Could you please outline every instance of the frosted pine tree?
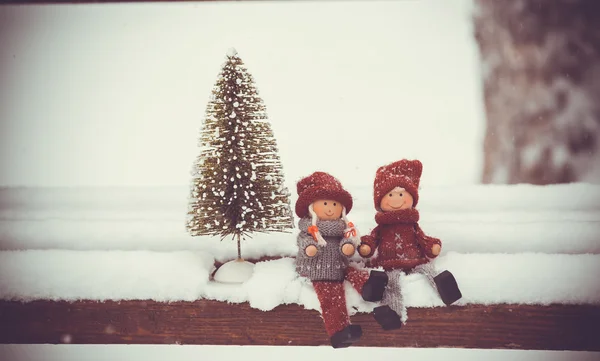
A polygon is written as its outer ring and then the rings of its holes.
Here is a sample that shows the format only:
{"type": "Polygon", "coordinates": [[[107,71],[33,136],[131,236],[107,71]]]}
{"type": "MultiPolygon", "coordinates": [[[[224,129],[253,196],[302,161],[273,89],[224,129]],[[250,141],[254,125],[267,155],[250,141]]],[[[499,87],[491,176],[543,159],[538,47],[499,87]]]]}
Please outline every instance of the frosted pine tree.
{"type": "Polygon", "coordinates": [[[267,117],[265,106],[255,87],[253,78],[234,49],[230,49],[225,63],[214,87],[206,111],[200,142],[201,151],[194,164],[192,173],[193,177],[187,227],[192,236],[220,236],[221,240],[229,236],[237,240],[238,260],[242,260],[240,241],[256,232],[284,232],[293,227],[293,221],[288,190],[284,185],[284,178],[276,141],[267,117]]]}

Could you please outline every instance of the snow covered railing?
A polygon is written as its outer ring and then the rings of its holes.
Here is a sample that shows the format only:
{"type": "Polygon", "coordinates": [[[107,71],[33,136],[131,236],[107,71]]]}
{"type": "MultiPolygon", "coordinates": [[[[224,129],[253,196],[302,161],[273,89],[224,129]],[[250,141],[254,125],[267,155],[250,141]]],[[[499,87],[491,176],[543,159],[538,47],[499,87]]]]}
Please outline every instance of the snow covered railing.
{"type": "MultiPolygon", "coordinates": [[[[248,302],[250,307],[269,312],[279,305],[298,304],[307,309],[319,310],[319,303],[310,282],[296,274],[292,257],[258,262],[251,278],[242,285],[210,282],[210,272],[213,266],[213,256],[202,252],[98,251],[29,250],[0,252],[0,298],[4,300],[29,301],[41,299],[59,301],[98,300],[153,300],[161,302],[192,301],[201,298],[236,303],[248,302]]],[[[451,270],[460,285],[464,297],[454,305],[528,304],[532,305],[567,304],[600,305],[600,282],[596,281],[600,273],[600,255],[526,254],[464,254],[452,252],[441,256],[435,262],[436,268],[451,270]]],[[[426,278],[419,273],[405,276],[401,285],[407,307],[444,307],[438,295],[429,285],[426,278]]],[[[347,303],[352,313],[372,311],[376,304],[364,301],[350,285],[346,284],[347,303]]]]}
{"type": "MultiPolygon", "coordinates": [[[[168,251],[190,250],[211,252],[218,261],[235,258],[237,250],[234,242],[220,241],[216,238],[193,238],[185,230],[185,218],[189,187],[107,188],[91,188],[0,189],[0,250],[51,249],[86,250],[133,250],[168,251]]],[[[445,252],[508,253],[531,252],[576,254],[600,253],[600,186],[584,184],[543,186],[519,185],[510,186],[488,185],[457,187],[429,187],[420,191],[419,209],[421,214],[420,226],[429,234],[442,239],[445,252]]],[[[296,256],[295,233],[275,233],[266,235],[260,234],[242,244],[245,258],[259,258],[263,256],[296,256]]],[[[349,217],[364,235],[375,226],[372,201],[372,187],[349,187],[355,198],[355,205],[349,217]]]]}
{"type": "MultiPolygon", "coordinates": [[[[276,257],[257,263],[254,275],[243,285],[216,284],[209,280],[215,263],[235,257],[236,248],[233,242],[188,237],[183,222],[188,188],[0,189],[0,343],[165,343],[301,345],[328,345],[318,313],[319,304],[311,286],[294,272],[295,234],[258,235],[242,244],[245,258],[276,257]]],[[[350,286],[346,290],[352,321],[362,326],[365,334],[357,346],[466,347],[600,351],[600,215],[600,187],[583,184],[548,186],[489,186],[428,188],[421,191],[421,228],[444,241],[443,253],[435,262],[438,269],[448,269],[456,276],[464,297],[454,306],[445,307],[421,275],[410,275],[403,280],[409,320],[401,330],[382,332],[370,313],[374,305],[364,302],[350,286]],[[472,202],[470,208],[460,202],[472,202]]],[[[351,189],[357,201],[350,217],[364,234],[373,226],[370,187],[351,189]]]]}
{"type": "MultiPolygon", "coordinates": [[[[241,286],[208,282],[213,258],[201,252],[25,250],[0,252],[0,293],[5,301],[0,301],[0,343],[171,343],[263,345],[328,345],[318,312],[319,304],[312,288],[294,273],[293,259],[287,258],[259,262],[251,279],[241,286]]],[[[445,307],[420,274],[408,275],[404,281],[409,317],[409,323],[395,332],[381,330],[370,314],[374,304],[365,303],[353,288],[345,287],[353,322],[362,325],[365,333],[360,346],[503,348],[600,351],[600,283],[595,281],[600,269],[600,255],[518,254],[467,254],[451,253],[439,258],[438,267],[452,270],[459,281],[464,296],[455,306],[445,307]]]]}

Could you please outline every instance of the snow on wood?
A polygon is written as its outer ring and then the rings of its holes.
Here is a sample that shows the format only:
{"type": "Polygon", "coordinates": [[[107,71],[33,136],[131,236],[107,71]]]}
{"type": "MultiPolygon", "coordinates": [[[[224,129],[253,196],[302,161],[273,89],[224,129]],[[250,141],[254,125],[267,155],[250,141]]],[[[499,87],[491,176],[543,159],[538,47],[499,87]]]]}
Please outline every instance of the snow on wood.
{"type": "MultiPolygon", "coordinates": [[[[142,249],[158,251],[193,250],[210,252],[219,262],[236,258],[237,247],[230,237],[220,242],[218,237],[191,237],[185,232],[184,219],[175,211],[169,213],[159,210],[154,215],[147,211],[147,219],[143,219],[143,209],[138,217],[117,213],[110,218],[85,214],[94,211],[83,210],[76,216],[71,214],[47,216],[29,217],[29,210],[13,212],[12,217],[0,217],[0,250],[33,249],[118,250],[133,250],[142,249]]],[[[561,210],[476,212],[463,213],[422,210],[420,225],[426,233],[441,239],[443,243],[443,252],[504,252],[508,253],[529,252],[558,253],[589,253],[600,254],[600,211],[565,211],[561,210]]],[[[289,233],[255,234],[252,240],[241,241],[245,258],[259,258],[263,256],[296,256],[296,230],[289,233]]],[[[353,209],[349,217],[362,234],[367,234],[375,225],[372,210],[353,209]]]]}
{"type": "Polygon", "coordinates": [[[457,212],[523,210],[534,212],[542,210],[600,210],[600,186],[583,183],[574,183],[570,184],[558,184],[541,186],[528,184],[508,185],[494,185],[490,184],[482,185],[452,186],[423,188],[420,192],[418,208],[422,210],[443,210],[451,212],[457,212]]]}
{"type": "MultiPolygon", "coordinates": [[[[268,311],[281,304],[299,304],[308,309],[319,310],[319,304],[314,291],[307,280],[296,275],[293,259],[287,258],[257,263],[252,277],[242,285],[208,282],[212,264],[212,256],[199,252],[99,251],[28,250],[0,252],[0,299],[29,301],[36,299],[65,300],[117,300],[150,299],[161,301],[187,301],[204,298],[235,303],[248,302],[252,308],[268,311]]],[[[456,305],[477,304],[548,304],[555,303],[600,305],[600,284],[596,279],[600,271],[600,255],[516,254],[465,254],[451,253],[440,257],[435,262],[439,270],[449,269],[455,275],[464,296],[456,305]]],[[[415,274],[406,276],[402,287],[408,307],[433,307],[444,305],[422,275],[415,274]]],[[[349,313],[370,312],[377,304],[364,302],[350,285],[346,284],[349,313]]]]}
{"type": "Polygon", "coordinates": [[[209,280],[209,272],[213,265],[213,258],[206,253],[185,251],[160,253],[145,251],[100,251],[28,250],[26,251],[8,251],[0,252],[0,298],[24,300],[44,299],[57,300],[65,299],[70,300],[88,299],[101,300],[118,299],[122,300],[137,299],[153,299],[158,301],[183,300],[196,300],[209,280]]]}
{"type": "MultiPolygon", "coordinates": [[[[189,186],[174,186],[172,187],[110,187],[4,188],[0,188],[0,219],[41,219],[58,218],[62,219],[147,220],[163,219],[181,220],[187,212],[189,186]]],[[[576,183],[541,186],[523,184],[519,185],[478,185],[421,187],[418,209],[423,212],[448,213],[469,213],[526,211],[530,212],[549,211],[600,211],[600,185],[576,183]]],[[[348,184],[347,187],[357,203],[357,207],[351,212],[361,211],[373,214],[372,194],[372,185],[358,185],[348,184]]],[[[293,193],[292,198],[297,196],[293,193]]]]}
{"type": "MultiPolygon", "coordinates": [[[[184,187],[157,188],[92,188],[0,189],[0,301],[6,311],[0,317],[19,325],[22,335],[11,339],[14,332],[5,334],[7,342],[60,342],[65,331],[44,327],[44,336],[38,339],[27,336],[40,324],[35,317],[51,317],[58,312],[62,324],[82,325],[80,317],[69,320],[72,311],[97,323],[94,313],[114,310],[136,322],[144,322],[146,316],[139,313],[140,307],[170,307],[165,302],[185,301],[168,312],[200,308],[210,313],[223,305],[228,311],[266,321],[274,318],[261,312],[277,309],[277,317],[285,324],[312,314],[311,322],[321,325],[318,300],[309,282],[296,274],[292,257],[256,263],[253,275],[243,284],[220,284],[209,280],[214,262],[236,258],[236,242],[208,237],[191,238],[185,231],[188,189],[184,187]]],[[[557,347],[566,328],[589,331],[600,302],[600,285],[595,278],[600,272],[600,186],[573,184],[556,186],[479,186],[426,188],[421,190],[421,225],[425,232],[444,240],[442,254],[435,262],[439,270],[449,269],[455,275],[464,296],[455,307],[443,307],[439,297],[421,275],[409,275],[401,281],[409,311],[409,326],[422,330],[416,339],[422,345],[432,326],[427,320],[448,317],[448,336],[430,341],[433,346],[444,344],[463,347],[502,347],[513,342],[524,348],[593,349],[574,340],[557,347]],[[512,317],[514,326],[494,343],[484,345],[477,341],[482,332],[493,334],[507,329],[503,322],[501,330],[489,331],[495,323],[493,316],[504,321],[512,317]],[[473,330],[469,337],[457,337],[455,326],[464,317],[462,331],[473,330]],[[526,333],[522,318],[537,319],[526,333]],[[543,335],[532,331],[549,324],[556,327],[543,327],[543,335]]],[[[294,232],[287,234],[260,234],[243,244],[245,257],[294,256],[297,251],[294,232]]],[[[122,335],[103,335],[93,323],[88,334],[79,329],[75,342],[159,342],[184,337],[187,343],[198,342],[198,337],[185,332],[166,336],[158,332],[141,336],[125,324],[122,335]]],[[[364,235],[374,226],[371,186],[350,187],[356,203],[349,217],[364,235]]],[[[369,327],[376,304],[364,302],[358,293],[347,284],[346,293],[350,315],[369,327]]],[[[415,341],[380,332],[365,336],[365,345],[411,346],[415,341]]],[[[296,327],[289,337],[298,337],[299,344],[326,344],[326,337],[298,335],[296,327]]],[[[252,334],[253,342],[277,344],[270,332],[252,334]]],[[[197,320],[212,330],[228,320],[207,318],[197,320]]],[[[245,334],[240,334],[239,343],[249,342],[245,334]]],[[[148,311],[148,318],[154,320],[157,311],[148,311]]],[[[288,328],[275,324],[278,333],[288,328]]],[[[232,334],[228,328],[221,333],[228,336],[232,334]]],[[[203,342],[216,343],[212,336],[203,342]]],[[[233,317],[237,329],[240,317],[233,317]]],[[[581,331],[581,335],[590,335],[594,332],[581,331]]]]}
{"type": "MultiPolygon", "coordinates": [[[[578,219],[555,220],[535,219],[528,221],[526,216],[519,218],[520,213],[516,213],[503,218],[501,214],[493,214],[490,218],[483,216],[463,219],[459,221],[445,220],[436,221],[436,216],[424,219],[420,224],[426,233],[441,238],[443,242],[443,249],[447,251],[468,252],[504,252],[509,253],[528,252],[561,253],[573,254],[580,253],[600,253],[600,213],[590,213],[583,215],[578,219]]],[[[579,214],[563,214],[563,216],[576,218],[579,214]]]]}
{"type": "Polygon", "coordinates": [[[215,281],[223,283],[230,283],[239,284],[247,281],[251,276],[254,268],[254,264],[250,262],[241,260],[234,260],[226,263],[221,266],[214,275],[213,277],[215,281]]]}

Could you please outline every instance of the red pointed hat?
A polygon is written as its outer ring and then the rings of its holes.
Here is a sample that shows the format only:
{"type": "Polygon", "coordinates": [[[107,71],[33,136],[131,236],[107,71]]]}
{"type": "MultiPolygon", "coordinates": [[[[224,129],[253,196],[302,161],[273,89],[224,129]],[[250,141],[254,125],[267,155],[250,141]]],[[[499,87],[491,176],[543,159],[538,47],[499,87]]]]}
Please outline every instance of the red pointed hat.
{"type": "Polygon", "coordinates": [[[419,184],[422,171],[422,163],[418,160],[411,160],[403,159],[381,167],[377,170],[374,182],[374,202],[376,210],[380,208],[381,199],[390,191],[396,187],[401,187],[411,194],[414,200],[413,207],[417,205],[419,196],[418,191],[419,184]]]}
{"type": "Polygon", "coordinates": [[[329,199],[339,201],[346,209],[346,213],[349,213],[353,205],[353,200],[351,195],[345,190],[337,179],[329,174],[324,172],[315,172],[310,175],[300,180],[297,184],[297,192],[299,197],[297,201],[295,207],[296,214],[301,218],[305,217],[309,214],[308,209],[309,205],[320,199],[329,199]]]}

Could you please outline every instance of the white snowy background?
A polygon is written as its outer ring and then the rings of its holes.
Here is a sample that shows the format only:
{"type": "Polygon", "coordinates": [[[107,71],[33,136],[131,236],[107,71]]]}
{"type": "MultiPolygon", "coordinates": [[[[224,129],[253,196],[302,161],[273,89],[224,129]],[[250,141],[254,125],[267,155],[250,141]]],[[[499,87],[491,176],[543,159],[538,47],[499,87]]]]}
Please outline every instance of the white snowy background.
{"type": "MultiPolygon", "coordinates": [[[[253,307],[267,311],[282,303],[299,303],[310,309],[319,309],[313,290],[294,274],[291,258],[257,264],[254,276],[243,286],[213,284],[207,279],[214,259],[222,261],[235,257],[235,243],[188,236],[184,227],[191,165],[198,152],[196,145],[206,103],[228,47],[235,47],[255,78],[278,142],[287,182],[296,202],[295,181],[318,169],[338,177],[355,198],[355,207],[348,217],[366,234],[374,225],[371,184],[376,167],[401,158],[419,158],[424,164],[420,204],[422,229],[445,242],[436,266],[453,271],[465,296],[459,303],[600,304],[600,286],[593,276],[600,273],[600,186],[587,184],[545,186],[480,186],[484,118],[477,48],[472,35],[471,0],[369,2],[264,2],[250,3],[0,6],[0,187],[0,250],[0,299],[129,299],[192,300],[200,297],[249,303],[253,307]]],[[[64,346],[2,346],[0,351],[19,359],[96,357],[110,359],[115,355],[153,359],[212,355],[225,358],[247,354],[291,359],[331,357],[331,348],[264,348],[260,347],[64,346]]],[[[442,357],[447,358],[590,359],[591,353],[568,353],[470,350],[364,349],[357,347],[341,351],[347,360],[366,356],[416,358],[442,357]]],[[[258,236],[242,245],[243,256],[295,255],[295,233],[258,236]]],[[[405,278],[408,304],[414,308],[443,305],[419,274],[405,278]]],[[[348,302],[364,313],[373,308],[347,287],[348,302]]]]}
{"type": "Polygon", "coordinates": [[[324,169],[341,178],[345,184],[369,184],[377,166],[404,157],[418,157],[424,162],[427,172],[422,184],[461,184],[479,181],[484,123],[479,65],[470,19],[470,2],[465,0],[429,1],[335,2],[287,2],[168,4],[128,4],[69,6],[1,6],[0,61],[1,66],[0,111],[2,141],[0,145],[0,185],[39,186],[112,185],[166,185],[189,184],[189,171],[197,152],[198,131],[211,90],[229,47],[235,47],[255,78],[258,89],[266,105],[289,184],[317,169],[324,169]]]}

